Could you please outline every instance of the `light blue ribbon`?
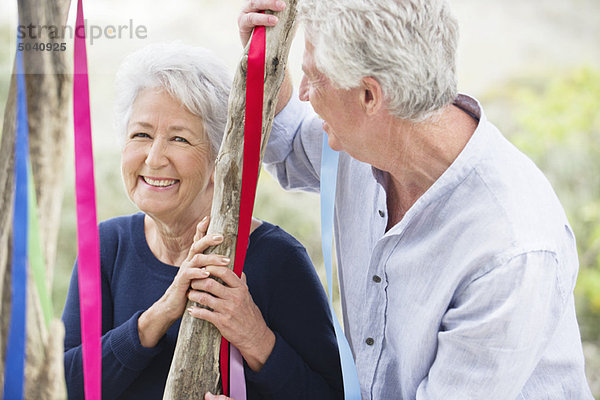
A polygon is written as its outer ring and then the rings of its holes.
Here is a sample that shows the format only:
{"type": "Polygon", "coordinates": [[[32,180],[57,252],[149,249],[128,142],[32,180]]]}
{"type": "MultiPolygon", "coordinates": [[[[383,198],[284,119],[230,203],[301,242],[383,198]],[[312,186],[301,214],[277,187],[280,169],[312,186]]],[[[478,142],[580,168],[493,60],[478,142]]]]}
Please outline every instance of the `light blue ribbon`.
{"type": "Polygon", "coordinates": [[[344,392],[344,396],[346,400],[360,400],[361,396],[360,387],[356,368],[348,342],[340,325],[333,307],[332,292],[333,294],[332,261],[332,253],[334,208],[339,154],[331,149],[328,145],[328,140],[327,135],[323,134],[323,141],[320,182],[321,218],[321,229],[322,249],[326,273],[329,304],[338,344],[341,365],[343,378],[344,392]]]}
{"type": "Polygon", "coordinates": [[[28,209],[27,186],[28,173],[27,169],[29,153],[27,107],[25,81],[23,70],[22,52],[17,50],[16,56],[17,110],[15,146],[15,188],[13,226],[12,281],[11,311],[5,363],[4,399],[23,399],[24,385],[25,350],[26,336],[26,305],[27,271],[28,219],[28,209]]]}

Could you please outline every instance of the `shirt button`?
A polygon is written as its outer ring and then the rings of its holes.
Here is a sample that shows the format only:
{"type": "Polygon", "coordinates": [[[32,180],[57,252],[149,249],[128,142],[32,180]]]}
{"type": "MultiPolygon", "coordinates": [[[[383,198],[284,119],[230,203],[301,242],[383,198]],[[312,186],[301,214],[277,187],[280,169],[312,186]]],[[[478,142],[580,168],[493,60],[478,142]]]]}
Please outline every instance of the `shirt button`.
{"type": "Polygon", "coordinates": [[[381,277],[380,277],[377,275],[373,275],[372,280],[376,283],[380,283],[381,281],[381,277]]]}
{"type": "Polygon", "coordinates": [[[366,344],[370,346],[374,344],[374,339],[372,338],[367,338],[365,342],[366,342],[366,344]]]}
{"type": "Polygon", "coordinates": [[[385,217],[385,214],[383,210],[378,210],[378,212],[381,218],[382,216],[382,218],[385,217]]]}

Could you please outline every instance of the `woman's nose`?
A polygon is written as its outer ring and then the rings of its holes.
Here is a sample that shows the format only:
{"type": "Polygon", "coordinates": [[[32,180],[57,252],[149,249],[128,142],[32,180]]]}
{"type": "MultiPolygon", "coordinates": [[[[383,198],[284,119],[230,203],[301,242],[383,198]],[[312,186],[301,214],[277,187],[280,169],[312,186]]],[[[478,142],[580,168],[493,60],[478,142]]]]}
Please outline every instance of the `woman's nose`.
{"type": "Polygon", "coordinates": [[[299,90],[299,99],[302,101],[309,101],[309,86],[308,81],[306,75],[303,75],[300,85],[299,90]]]}
{"type": "Polygon", "coordinates": [[[151,145],[148,151],[145,162],[149,167],[155,169],[160,168],[167,165],[169,161],[168,161],[166,145],[160,140],[154,140],[151,145]]]}

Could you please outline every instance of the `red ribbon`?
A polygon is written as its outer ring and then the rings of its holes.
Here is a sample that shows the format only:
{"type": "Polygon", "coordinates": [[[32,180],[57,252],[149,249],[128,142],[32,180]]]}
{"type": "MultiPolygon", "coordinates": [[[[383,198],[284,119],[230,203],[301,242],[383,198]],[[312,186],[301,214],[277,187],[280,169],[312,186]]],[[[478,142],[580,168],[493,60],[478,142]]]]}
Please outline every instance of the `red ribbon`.
{"type": "Polygon", "coordinates": [[[74,111],[76,194],[78,253],[78,275],[83,361],[84,391],[86,400],[101,400],[101,305],[100,266],[99,239],[96,212],[90,113],[84,22],[82,0],[78,0],[74,49],[73,107],[74,111]]]}
{"type": "MultiPolygon", "coordinates": [[[[236,249],[233,271],[241,278],[248,244],[259,169],[262,125],[265,57],[265,27],[255,27],[250,44],[248,55],[246,93],[244,141],[241,196],[236,249]]],[[[229,344],[226,339],[222,338],[220,354],[221,366],[221,374],[224,394],[229,395],[230,391],[229,372],[229,344]]]]}

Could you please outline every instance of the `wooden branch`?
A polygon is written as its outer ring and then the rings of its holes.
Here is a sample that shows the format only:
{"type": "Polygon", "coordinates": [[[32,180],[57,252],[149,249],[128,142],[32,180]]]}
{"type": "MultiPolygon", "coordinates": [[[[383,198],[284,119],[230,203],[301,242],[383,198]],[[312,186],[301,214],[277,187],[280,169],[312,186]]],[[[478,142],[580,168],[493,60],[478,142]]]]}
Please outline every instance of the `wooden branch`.
{"type": "MultiPolygon", "coordinates": [[[[55,256],[60,208],[62,200],[62,172],[70,106],[71,81],[66,52],[54,51],[23,51],[23,57],[26,79],[30,149],[31,161],[38,203],[40,233],[42,240],[49,286],[52,279],[53,264],[55,256]]],[[[43,321],[41,307],[36,289],[31,280],[28,284],[27,331],[27,345],[25,398],[48,399],[66,398],[64,379],[63,346],[64,329],[60,321],[55,320],[48,331],[43,321]]],[[[16,95],[15,73],[13,68],[13,75],[4,115],[2,141],[0,145],[0,252],[0,311],[3,316],[0,323],[0,387],[3,386],[6,343],[10,312],[10,281],[12,220],[14,196],[14,154],[16,95]]],[[[66,23],[70,0],[57,0],[50,2],[39,0],[20,0],[19,5],[19,25],[62,26],[66,23]]],[[[41,36],[34,39],[26,37],[22,41],[29,44],[62,41],[49,38],[47,29],[41,36]]]]}
{"type": "MultiPolygon", "coordinates": [[[[234,264],[240,201],[242,167],[243,163],[243,140],[245,99],[248,46],[235,75],[229,101],[228,119],[225,136],[218,155],[215,170],[215,188],[211,213],[211,220],[208,233],[221,232],[226,239],[221,244],[208,252],[225,255],[231,259],[230,267],[234,264]]],[[[219,366],[219,351],[221,336],[219,332],[211,323],[191,317],[185,312],[182,320],[177,343],[163,398],[168,400],[203,399],[206,392],[221,393],[219,366]]],[[[294,24],[296,12],[296,0],[286,0],[287,8],[278,15],[280,21],[276,27],[266,29],[266,51],[261,161],[272,125],[279,91],[285,73],[285,67],[294,32],[294,24]]]]}

